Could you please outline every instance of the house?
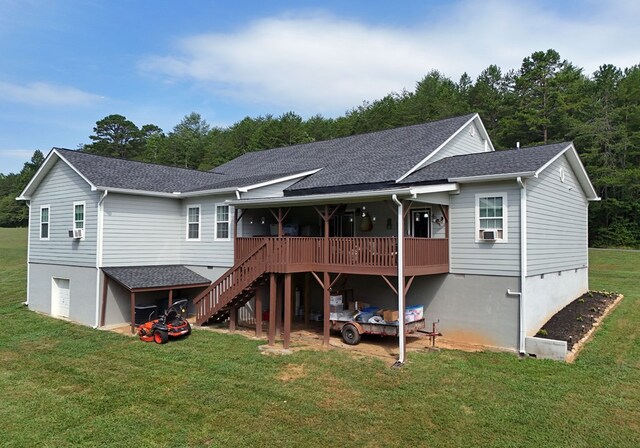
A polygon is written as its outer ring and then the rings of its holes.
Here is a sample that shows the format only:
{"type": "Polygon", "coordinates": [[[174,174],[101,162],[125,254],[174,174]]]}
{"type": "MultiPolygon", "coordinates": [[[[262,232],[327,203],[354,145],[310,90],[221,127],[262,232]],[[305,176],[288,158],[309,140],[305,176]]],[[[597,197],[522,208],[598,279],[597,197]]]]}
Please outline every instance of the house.
{"type": "MultiPolygon", "coordinates": [[[[228,320],[232,329],[238,321],[238,310],[256,321],[256,332],[261,336],[263,311],[270,309],[269,343],[284,325],[284,346],[288,346],[293,315],[308,318],[313,309],[324,316],[323,335],[328,343],[330,293],[338,291],[373,305],[398,309],[422,304],[427,321],[439,321],[439,328],[448,338],[525,352],[524,336],[533,335],[548,318],[588,289],[587,217],[588,201],[599,199],[571,142],[496,152],[477,113],[433,122],[331,140],[249,153],[207,172],[202,172],[102,157],[63,149],[54,149],[18,199],[28,201],[30,208],[28,271],[28,305],[32,309],[95,326],[134,321],[135,307],[180,295],[192,299],[197,323],[228,320]]],[[[400,337],[400,361],[404,360],[404,337],[400,337]]]]}

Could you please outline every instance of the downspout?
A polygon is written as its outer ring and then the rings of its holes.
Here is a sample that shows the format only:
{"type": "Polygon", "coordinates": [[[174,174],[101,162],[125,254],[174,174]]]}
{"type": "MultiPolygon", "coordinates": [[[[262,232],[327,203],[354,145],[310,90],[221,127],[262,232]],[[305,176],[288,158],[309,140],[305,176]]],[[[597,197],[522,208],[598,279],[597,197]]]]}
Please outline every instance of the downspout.
{"type": "Polygon", "coordinates": [[[97,204],[97,224],[96,271],[96,280],[95,321],[94,328],[98,328],[100,320],[100,301],[101,297],[100,290],[100,276],[102,263],[103,249],[103,208],[103,203],[108,194],[108,190],[105,189],[97,204]]]}
{"type": "MultiPolygon", "coordinates": [[[[27,262],[27,292],[26,290],[27,295],[26,300],[23,304],[27,307],[29,305],[30,287],[30,256],[31,242],[30,244],[31,238],[31,202],[29,199],[26,203],[29,210],[28,215],[28,226],[27,230],[28,234],[27,262]]],[[[51,220],[49,217],[49,223],[51,220]]],[[[49,233],[51,230],[49,228],[49,233]]]]}
{"type": "Polygon", "coordinates": [[[398,279],[397,283],[399,332],[399,356],[394,366],[402,366],[405,362],[406,345],[405,330],[404,282],[404,220],[402,203],[398,199],[396,194],[392,194],[392,200],[398,205],[397,212],[398,230],[397,234],[398,242],[397,275],[398,279]]]}
{"type": "Polygon", "coordinates": [[[521,354],[525,354],[526,322],[525,316],[526,310],[526,296],[525,287],[527,272],[527,215],[526,202],[527,198],[526,189],[526,182],[522,177],[518,176],[517,181],[520,187],[520,262],[520,284],[519,323],[520,327],[519,350],[521,354]]]}

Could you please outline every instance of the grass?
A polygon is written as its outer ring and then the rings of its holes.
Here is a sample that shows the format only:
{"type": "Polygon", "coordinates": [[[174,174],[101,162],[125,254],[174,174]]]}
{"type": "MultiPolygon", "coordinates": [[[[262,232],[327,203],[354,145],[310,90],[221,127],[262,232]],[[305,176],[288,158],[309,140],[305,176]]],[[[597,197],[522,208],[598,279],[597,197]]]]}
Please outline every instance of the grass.
{"type": "Polygon", "coordinates": [[[262,356],[257,349],[261,342],[235,336],[195,330],[191,337],[162,346],[53,319],[29,311],[24,307],[26,275],[26,233],[24,229],[0,229],[0,321],[3,325],[0,340],[0,444],[7,447],[60,446],[150,446],[158,447],[209,446],[400,446],[452,447],[457,446],[640,447],[640,257],[638,252],[598,251],[591,252],[591,288],[624,292],[626,298],[607,320],[574,364],[519,358],[511,354],[444,351],[433,353],[410,353],[406,367],[392,370],[379,359],[357,359],[340,350],[313,352],[303,351],[287,356],[262,356]]]}

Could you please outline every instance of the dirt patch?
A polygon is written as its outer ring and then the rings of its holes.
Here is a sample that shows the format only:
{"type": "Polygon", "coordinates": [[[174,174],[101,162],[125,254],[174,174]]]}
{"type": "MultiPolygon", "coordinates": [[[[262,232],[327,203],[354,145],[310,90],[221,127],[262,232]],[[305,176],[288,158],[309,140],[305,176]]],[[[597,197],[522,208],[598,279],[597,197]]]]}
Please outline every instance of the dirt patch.
{"type": "Polygon", "coordinates": [[[570,352],[577,343],[587,336],[592,329],[598,324],[600,320],[609,310],[613,305],[617,303],[618,294],[607,292],[590,291],[575,300],[557,313],[536,333],[536,337],[558,340],[567,342],[567,348],[570,352]]]}
{"type": "Polygon", "coordinates": [[[280,374],[278,378],[284,382],[288,382],[303,378],[306,376],[306,371],[305,373],[304,365],[294,364],[287,364],[283,369],[280,374]]]}

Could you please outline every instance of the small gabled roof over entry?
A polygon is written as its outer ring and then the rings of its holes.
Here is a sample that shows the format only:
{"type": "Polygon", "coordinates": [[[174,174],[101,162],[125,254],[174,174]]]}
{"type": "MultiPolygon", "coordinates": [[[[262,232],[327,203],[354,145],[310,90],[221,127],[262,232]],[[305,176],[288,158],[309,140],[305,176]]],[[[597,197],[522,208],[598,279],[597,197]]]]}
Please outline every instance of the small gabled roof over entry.
{"type": "Polygon", "coordinates": [[[115,267],[106,267],[102,268],[103,272],[109,277],[130,291],[147,291],[158,290],[177,289],[208,286],[211,282],[210,280],[181,265],[162,265],[160,266],[137,266],[115,267]]]}

